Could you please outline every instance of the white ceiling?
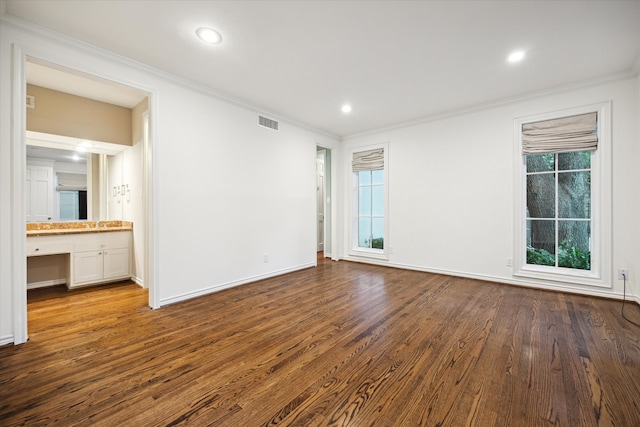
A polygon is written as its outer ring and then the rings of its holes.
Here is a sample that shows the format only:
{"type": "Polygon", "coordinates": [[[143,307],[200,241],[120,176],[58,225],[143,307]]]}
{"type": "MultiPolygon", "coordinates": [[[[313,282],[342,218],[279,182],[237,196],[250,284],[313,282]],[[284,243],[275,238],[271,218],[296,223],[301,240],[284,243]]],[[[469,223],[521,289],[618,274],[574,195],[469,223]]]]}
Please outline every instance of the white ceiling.
{"type": "Polygon", "coordinates": [[[640,67],[640,0],[620,1],[210,1],[147,1],[7,0],[7,13],[182,77],[265,111],[295,120],[339,136],[347,136],[610,75],[637,71],[640,67]],[[223,43],[213,47],[197,41],[194,32],[199,26],[212,26],[222,33],[223,43]],[[507,54],[521,48],[528,54],[522,64],[507,64],[507,54]],[[353,112],[345,116],[339,109],[345,101],[353,105],[353,112]]]}

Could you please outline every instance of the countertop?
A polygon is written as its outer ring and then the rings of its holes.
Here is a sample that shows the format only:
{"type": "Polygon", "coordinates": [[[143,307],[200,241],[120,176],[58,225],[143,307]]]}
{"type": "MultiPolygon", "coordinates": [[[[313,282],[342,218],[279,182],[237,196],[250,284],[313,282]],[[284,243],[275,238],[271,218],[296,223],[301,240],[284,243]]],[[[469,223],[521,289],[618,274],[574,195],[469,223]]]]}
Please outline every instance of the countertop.
{"type": "Polygon", "coordinates": [[[131,231],[133,227],[132,222],[122,221],[100,221],[96,223],[95,221],[87,222],[77,221],[79,222],[55,222],[33,223],[27,223],[26,237],[60,235],[73,234],[98,233],[125,231],[131,231]]]}

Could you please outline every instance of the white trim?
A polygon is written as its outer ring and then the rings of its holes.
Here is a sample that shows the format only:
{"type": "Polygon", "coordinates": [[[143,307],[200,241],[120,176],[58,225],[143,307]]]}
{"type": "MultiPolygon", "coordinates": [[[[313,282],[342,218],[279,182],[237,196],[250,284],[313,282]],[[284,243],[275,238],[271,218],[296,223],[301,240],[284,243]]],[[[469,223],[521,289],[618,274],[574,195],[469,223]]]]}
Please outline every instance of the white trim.
{"type": "MultiPolygon", "coordinates": [[[[26,129],[26,64],[27,58],[46,61],[71,70],[75,70],[111,81],[132,87],[147,93],[150,113],[149,138],[149,149],[155,150],[153,136],[157,134],[155,130],[157,121],[158,109],[157,103],[158,95],[157,89],[145,88],[138,84],[124,81],[116,76],[110,76],[99,74],[61,63],[56,59],[51,57],[52,53],[31,47],[28,52],[13,44],[11,87],[12,100],[11,113],[13,126],[11,130],[12,170],[12,188],[11,246],[13,254],[25,254],[26,236],[24,231],[25,217],[25,203],[26,129]]],[[[149,306],[154,309],[160,307],[158,283],[154,279],[158,277],[159,262],[154,258],[157,253],[157,237],[158,224],[152,222],[158,209],[157,198],[153,193],[154,189],[153,182],[158,179],[157,174],[156,159],[152,155],[147,173],[151,177],[146,197],[145,228],[145,245],[148,245],[149,251],[145,253],[145,265],[151,273],[145,278],[149,288],[149,306]]],[[[14,344],[21,344],[28,340],[26,277],[26,256],[13,256],[12,263],[13,316],[14,344]]]]}
{"type": "Polygon", "coordinates": [[[216,292],[226,289],[262,280],[279,276],[304,269],[316,267],[316,263],[315,261],[311,263],[307,263],[284,269],[278,270],[263,274],[252,276],[245,278],[203,288],[198,290],[185,293],[169,298],[160,300],[161,306],[164,306],[184,301],[201,296],[207,295],[216,292]]]}
{"type": "Polygon", "coordinates": [[[389,169],[389,141],[366,146],[351,147],[348,152],[348,163],[347,180],[344,181],[348,186],[348,203],[347,246],[348,244],[347,256],[359,257],[388,260],[389,256],[389,169]],[[355,197],[354,193],[358,190],[354,187],[353,180],[352,159],[354,153],[370,150],[384,148],[384,222],[383,249],[370,249],[357,247],[357,228],[354,224],[355,219],[355,197]]]}
{"type": "Polygon", "coordinates": [[[97,154],[116,155],[127,149],[131,148],[131,146],[100,141],[90,140],[67,136],[32,131],[26,130],[26,144],[36,146],[67,150],[74,150],[83,143],[91,143],[91,153],[97,154]]]}
{"type": "Polygon", "coordinates": [[[27,283],[27,290],[35,289],[54,286],[61,285],[66,283],[66,279],[55,279],[51,280],[41,281],[39,282],[27,283]]]}
{"type": "MultiPolygon", "coordinates": [[[[507,278],[489,275],[485,275],[452,270],[441,269],[400,263],[370,261],[352,257],[345,257],[344,260],[354,262],[415,271],[473,279],[501,284],[519,286],[529,288],[591,296],[606,298],[613,298],[622,300],[623,295],[622,292],[607,291],[606,288],[595,288],[575,283],[576,286],[569,286],[563,282],[548,283],[548,281],[535,281],[516,278],[507,278]]],[[[640,305],[640,298],[627,294],[627,301],[635,300],[640,305]]]]}
{"type": "MultiPolygon", "coordinates": [[[[382,133],[433,122],[495,108],[552,95],[560,94],[577,90],[629,79],[634,79],[638,76],[640,69],[634,69],[634,70],[615,73],[603,76],[541,90],[481,103],[430,115],[414,120],[399,123],[388,126],[342,136],[341,141],[347,141],[352,139],[375,135],[382,133]]],[[[640,56],[637,61],[640,65],[640,56]]]]}
{"type": "Polygon", "coordinates": [[[591,287],[612,288],[612,243],[611,234],[612,220],[611,207],[612,179],[611,156],[612,147],[611,130],[611,101],[604,102],[528,116],[514,119],[514,141],[516,145],[514,152],[514,187],[514,223],[513,276],[562,283],[574,283],[591,287]],[[522,142],[521,129],[523,123],[533,122],[586,113],[593,111],[598,112],[598,134],[599,138],[598,149],[592,157],[591,171],[592,201],[591,211],[592,223],[592,270],[588,272],[584,271],[551,267],[535,266],[526,264],[526,254],[523,249],[526,241],[524,211],[526,198],[525,163],[521,152],[522,142]]]}
{"type": "Polygon", "coordinates": [[[26,127],[26,66],[25,62],[26,56],[21,48],[12,44],[11,113],[12,120],[11,135],[12,142],[11,147],[12,160],[11,169],[11,227],[12,269],[11,276],[13,285],[12,289],[13,293],[13,334],[14,344],[21,344],[28,341],[27,301],[26,277],[27,263],[26,255],[25,210],[26,154],[26,135],[24,131],[26,127]]]}
{"type": "Polygon", "coordinates": [[[0,346],[11,344],[14,342],[14,337],[13,335],[10,335],[6,336],[0,337],[0,346]]]}
{"type": "Polygon", "coordinates": [[[143,157],[145,162],[144,183],[144,195],[146,202],[144,206],[145,231],[144,244],[144,251],[145,285],[149,289],[148,300],[149,306],[153,309],[161,308],[159,270],[160,263],[159,238],[159,202],[158,191],[159,173],[157,165],[158,158],[157,127],[159,120],[159,95],[157,90],[152,90],[148,96],[148,110],[144,113],[148,119],[147,129],[148,133],[144,139],[144,152],[143,157]]]}
{"type": "MultiPolygon", "coordinates": [[[[327,137],[339,140],[339,136],[329,132],[298,121],[294,119],[236,98],[227,94],[216,91],[205,85],[189,80],[140,62],[57,32],[11,15],[0,14],[0,22],[7,26],[61,43],[67,46],[98,57],[107,60],[118,63],[177,85],[187,89],[211,96],[221,101],[250,110],[259,114],[271,116],[274,120],[287,123],[327,137]]],[[[121,82],[126,85],[139,88],[136,84],[121,82]]],[[[34,55],[41,59],[46,60],[42,55],[34,55]]],[[[99,75],[93,71],[86,74],[99,75]]]]}
{"type": "Polygon", "coordinates": [[[131,276],[131,278],[129,278],[139,286],[139,287],[144,288],[144,281],[138,277],[136,276],[131,276]]]}

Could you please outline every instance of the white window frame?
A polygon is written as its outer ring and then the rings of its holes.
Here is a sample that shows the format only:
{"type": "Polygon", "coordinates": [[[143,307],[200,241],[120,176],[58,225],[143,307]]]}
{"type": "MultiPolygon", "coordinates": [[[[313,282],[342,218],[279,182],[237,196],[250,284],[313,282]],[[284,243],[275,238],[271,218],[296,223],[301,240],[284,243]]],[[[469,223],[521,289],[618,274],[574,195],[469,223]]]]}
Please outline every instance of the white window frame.
{"type": "Polygon", "coordinates": [[[389,246],[389,147],[389,143],[385,142],[379,144],[353,148],[349,150],[348,163],[350,180],[349,215],[349,252],[349,256],[372,258],[383,260],[388,260],[389,246]],[[354,153],[366,151],[381,148],[384,150],[384,205],[383,249],[367,248],[358,247],[358,182],[351,164],[354,153]]]}
{"type": "Polygon", "coordinates": [[[514,178],[515,205],[514,210],[514,221],[513,276],[608,288],[612,287],[611,272],[611,196],[612,192],[611,143],[611,101],[518,118],[514,120],[514,139],[517,143],[514,152],[515,159],[514,178]],[[588,113],[598,112],[598,147],[591,155],[591,189],[592,193],[591,206],[591,237],[592,241],[591,256],[591,270],[583,270],[559,267],[526,264],[526,168],[525,157],[522,153],[522,124],[588,113]]]}

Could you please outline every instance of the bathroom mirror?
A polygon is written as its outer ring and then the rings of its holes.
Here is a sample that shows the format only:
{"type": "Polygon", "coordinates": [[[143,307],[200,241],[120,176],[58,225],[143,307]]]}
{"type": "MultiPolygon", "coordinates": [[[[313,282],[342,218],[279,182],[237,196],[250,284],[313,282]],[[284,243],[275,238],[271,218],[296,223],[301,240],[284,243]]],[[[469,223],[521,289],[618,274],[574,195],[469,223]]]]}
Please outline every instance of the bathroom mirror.
{"type": "Polygon", "coordinates": [[[32,132],[27,132],[26,167],[26,222],[69,221],[120,219],[121,213],[117,211],[118,203],[126,194],[122,194],[122,188],[118,187],[118,194],[111,195],[107,187],[111,181],[119,181],[122,174],[123,163],[115,158],[127,147],[106,143],[32,132]],[[109,212],[110,195],[114,202],[109,212]]]}

